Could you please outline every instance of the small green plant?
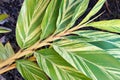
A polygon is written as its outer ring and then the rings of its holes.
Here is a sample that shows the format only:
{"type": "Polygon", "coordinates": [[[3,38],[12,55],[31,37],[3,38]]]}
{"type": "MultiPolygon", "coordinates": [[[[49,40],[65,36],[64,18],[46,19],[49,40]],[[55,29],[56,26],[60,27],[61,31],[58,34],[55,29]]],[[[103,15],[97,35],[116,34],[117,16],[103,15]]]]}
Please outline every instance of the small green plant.
{"type": "Polygon", "coordinates": [[[92,18],[102,7],[106,0],[99,0],[96,4],[87,15],[77,26],[73,26],[78,18],[82,16],[85,12],[88,7],[89,1],[90,0],[25,0],[22,7],[17,23],[16,34],[16,38],[17,42],[21,49],[16,53],[15,54],[10,45],[11,44],[6,44],[5,48],[1,43],[0,50],[0,74],[2,74],[12,69],[17,68],[18,70],[25,80],[119,80],[120,78],[120,35],[114,33],[120,33],[120,20],[118,19],[93,22],[93,20],[100,16],[101,14],[94,18],[92,18]],[[80,28],[87,27],[88,27],[91,26],[102,30],[106,30],[107,32],[103,31],[93,30],[80,30],[80,28]]]}
{"type": "MultiPolygon", "coordinates": [[[[3,46],[2,41],[0,41],[0,61],[1,64],[2,60],[6,60],[7,58],[12,57],[10,56],[14,54],[14,52],[9,42],[5,45],[5,48],[4,45],[3,46]]],[[[11,31],[9,28],[1,27],[0,25],[0,33],[7,33],[11,31]]],[[[7,14],[0,14],[0,22],[9,17],[8,16],[7,14]]],[[[1,40],[3,38],[0,39],[1,40]]]]}
{"type": "MultiPolygon", "coordinates": [[[[10,29],[0,26],[0,33],[6,33],[12,31],[10,29]]],[[[7,14],[0,14],[0,22],[9,17],[8,16],[7,14]]]]}

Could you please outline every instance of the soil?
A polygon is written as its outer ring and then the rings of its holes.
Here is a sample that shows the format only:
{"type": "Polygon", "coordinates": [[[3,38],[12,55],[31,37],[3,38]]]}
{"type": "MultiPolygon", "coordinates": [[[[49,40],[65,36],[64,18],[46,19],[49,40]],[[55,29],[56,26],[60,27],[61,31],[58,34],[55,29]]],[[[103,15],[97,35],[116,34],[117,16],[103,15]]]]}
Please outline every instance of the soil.
{"type": "MultiPolygon", "coordinates": [[[[0,37],[4,35],[5,37],[5,43],[9,41],[10,42],[12,46],[16,53],[16,50],[17,52],[19,48],[16,42],[15,36],[15,32],[16,24],[18,16],[21,6],[23,2],[23,0],[1,0],[0,5],[0,13],[6,13],[10,16],[9,17],[5,22],[1,23],[0,22],[0,26],[2,26],[12,29],[12,32],[8,33],[9,34],[4,34],[0,35],[0,37]]],[[[105,11],[104,14],[97,19],[95,20],[103,20],[116,19],[120,19],[120,0],[108,0],[108,5],[104,5],[104,6],[100,11],[98,14],[104,11],[105,11]]],[[[24,80],[16,69],[15,69],[13,70],[12,70],[3,74],[2,76],[7,80],[24,80]]],[[[88,13],[94,5],[95,4],[97,0],[91,0],[90,3],[89,7],[86,13],[88,13]]],[[[77,25],[81,20],[82,18],[79,18],[76,23],[77,25]]],[[[0,80],[2,80],[1,77],[0,80]]],[[[92,29],[91,27],[90,29],[92,29]]]]}

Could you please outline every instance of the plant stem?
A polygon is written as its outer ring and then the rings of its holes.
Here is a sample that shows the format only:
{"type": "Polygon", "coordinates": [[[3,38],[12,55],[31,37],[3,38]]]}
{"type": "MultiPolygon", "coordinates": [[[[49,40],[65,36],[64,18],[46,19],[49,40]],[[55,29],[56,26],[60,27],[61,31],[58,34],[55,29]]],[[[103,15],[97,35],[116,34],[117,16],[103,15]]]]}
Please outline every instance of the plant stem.
{"type": "Polygon", "coordinates": [[[24,56],[34,52],[36,49],[47,45],[47,42],[44,42],[44,41],[40,43],[38,42],[34,45],[27,49],[18,51],[17,53],[10,58],[1,63],[0,64],[0,68],[2,68],[11,64],[17,60],[18,59],[24,56]]]}
{"type": "MultiPolygon", "coordinates": [[[[6,72],[16,68],[16,64],[15,63],[11,65],[0,70],[0,74],[2,74],[6,72]]],[[[36,61],[35,57],[31,57],[27,60],[33,61],[36,61]]]]}
{"type": "Polygon", "coordinates": [[[0,70],[0,74],[2,74],[15,68],[16,68],[16,64],[12,64],[12,65],[4,68],[0,70]]]}
{"type": "Polygon", "coordinates": [[[54,41],[63,37],[64,36],[71,34],[73,31],[77,30],[81,27],[84,27],[86,25],[82,26],[77,26],[68,30],[66,30],[62,32],[58,33],[60,34],[50,36],[50,37],[40,42],[38,41],[39,42],[35,42],[37,43],[32,46],[24,50],[20,50],[14,55],[8,59],[1,63],[0,64],[0,74],[1,74],[7,71],[15,68],[15,66],[12,66],[12,62],[13,64],[17,59],[21,59],[20,58],[25,56],[26,55],[31,54],[29,53],[34,53],[37,49],[50,44],[50,42],[54,41]],[[7,66],[9,67],[6,67],[7,66]]]}

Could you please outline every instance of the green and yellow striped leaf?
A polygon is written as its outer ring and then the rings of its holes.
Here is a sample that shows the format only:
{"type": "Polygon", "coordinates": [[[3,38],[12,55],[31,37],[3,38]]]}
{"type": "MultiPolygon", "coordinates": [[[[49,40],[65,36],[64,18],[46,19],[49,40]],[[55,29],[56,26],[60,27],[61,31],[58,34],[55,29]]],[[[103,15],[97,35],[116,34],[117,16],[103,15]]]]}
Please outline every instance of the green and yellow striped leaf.
{"type": "Polygon", "coordinates": [[[100,29],[113,32],[120,33],[120,19],[116,19],[112,20],[106,20],[102,21],[92,22],[86,25],[89,26],[90,26],[100,29]]]}
{"type": "Polygon", "coordinates": [[[50,4],[49,4],[47,9],[45,13],[45,15],[42,22],[41,26],[42,30],[41,37],[40,35],[41,40],[46,38],[52,34],[52,32],[53,34],[56,28],[56,23],[58,16],[59,11],[59,7],[61,3],[61,0],[51,0],[50,4]]]}
{"type": "Polygon", "coordinates": [[[22,8],[20,12],[19,17],[17,22],[16,35],[17,42],[21,48],[26,48],[32,45],[37,41],[41,38],[39,37],[41,33],[41,23],[43,19],[44,13],[46,9],[46,6],[47,8],[49,2],[51,1],[49,0],[25,0],[23,4],[22,8]]]}
{"type": "Polygon", "coordinates": [[[52,80],[92,80],[88,78],[77,70],[75,69],[68,63],[60,56],[56,53],[58,52],[56,52],[52,49],[43,49],[45,50],[40,50],[36,52],[35,53],[36,59],[37,57],[37,61],[41,69],[43,69],[43,70],[51,79],[52,80]]]}
{"type": "Polygon", "coordinates": [[[61,31],[67,28],[67,29],[73,26],[75,22],[79,17],[83,15],[87,8],[89,3],[89,0],[62,0],[61,7],[60,5],[59,15],[57,21],[57,25],[56,23],[57,27],[56,33],[61,31]]]}
{"type": "Polygon", "coordinates": [[[79,25],[80,25],[86,22],[99,11],[102,7],[106,0],[98,0],[98,2],[96,4],[88,14],[80,23],[79,25]]]}
{"type": "MultiPolygon", "coordinates": [[[[117,49],[119,49],[120,50],[119,46],[115,45],[116,44],[120,44],[116,42],[114,44],[115,38],[116,40],[115,36],[110,36],[113,34],[108,34],[110,35],[101,32],[101,37],[99,31],[98,34],[92,33],[92,31],[88,33],[84,31],[83,31],[79,33],[78,32],[79,36],[70,36],[66,38],[63,40],[58,41],[53,44],[54,49],[68,62],[77,69],[81,71],[86,75],[94,80],[116,80],[120,79],[120,61],[119,63],[118,59],[114,58],[114,56],[109,53],[110,49],[111,51],[117,49]],[[91,34],[91,38],[90,36],[91,34]],[[98,37],[95,37],[96,36],[98,37]]],[[[117,34],[116,37],[118,36],[117,34]]],[[[120,53],[118,53],[119,54],[120,56],[120,53]]]]}
{"type": "Polygon", "coordinates": [[[33,62],[25,60],[19,60],[15,63],[17,63],[17,68],[20,73],[25,80],[49,80],[49,79],[43,71],[41,71],[41,69],[33,62]]]}
{"type": "Polygon", "coordinates": [[[87,31],[83,30],[84,31],[78,31],[73,33],[79,35],[79,37],[83,37],[83,42],[87,42],[100,48],[107,52],[113,56],[120,61],[120,51],[119,53],[120,49],[120,35],[107,32],[98,31],[88,30],[87,31]]]}
{"type": "Polygon", "coordinates": [[[11,31],[11,29],[3,27],[0,26],[0,33],[7,33],[11,31]]]}
{"type": "Polygon", "coordinates": [[[13,51],[12,47],[9,42],[4,46],[3,45],[0,41],[0,62],[1,62],[9,58],[14,55],[14,49],[13,51]]]}

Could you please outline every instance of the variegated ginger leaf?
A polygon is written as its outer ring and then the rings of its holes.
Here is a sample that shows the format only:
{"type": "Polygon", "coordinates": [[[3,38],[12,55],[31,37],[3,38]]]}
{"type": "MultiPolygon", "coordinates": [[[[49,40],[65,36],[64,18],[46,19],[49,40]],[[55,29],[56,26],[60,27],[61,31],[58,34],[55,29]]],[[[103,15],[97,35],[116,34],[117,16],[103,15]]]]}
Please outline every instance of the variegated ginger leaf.
{"type": "Polygon", "coordinates": [[[107,52],[113,56],[120,61],[120,51],[119,53],[120,49],[120,35],[107,32],[98,31],[88,30],[87,31],[83,30],[84,31],[77,31],[73,33],[79,35],[79,37],[83,37],[83,39],[84,37],[83,42],[87,42],[100,48],[107,52]]]}
{"type": "Polygon", "coordinates": [[[8,57],[6,53],[6,50],[1,42],[0,43],[0,62],[4,60],[8,57]]]}
{"type": "Polygon", "coordinates": [[[9,58],[14,55],[14,49],[13,51],[12,47],[9,42],[4,46],[3,45],[0,41],[0,62],[1,62],[9,58]]]}
{"type": "Polygon", "coordinates": [[[77,69],[81,71],[89,77],[93,79],[94,80],[116,80],[120,79],[120,61],[119,63],[118,59],[114,58],[116,56],[110,54],[109,50],[110,51],[117,49],[118,53],[119,56],[120,54],[118,50],[120,50],[120,47],[117,45],[120,45],[119,41],[118,40],[118,44],[116,40],[117,39],[119,40],[120,38],[117,37],[120,35],[116,35],[112,36],[112,34],[106,33],[106,34],[103,32],[82,31],[80,32],[76,32],[77,36],[71,36],[67,37],[63,40],[60,40],[54,43],[53,44],[54,49],[68,62],[77,69]]]}
{"type": "Polygon", "coordinates": [[[112,20],[106,20],[94,22],[92,22],[86,25],[86,26],[90,26],[100,29],[113,32],[120,33],[120,19],[114,19],[112,20]]]}
{"type": "Polygon", "coordinates": [[[77,70],[64,60],[61,56],[57,54],[57,52],[52,49],[42,49],[44,50],[40,50],[36,52],[35,53],[36,58],[39,65],[42,70],[49,76],[51,80],[92,80],[88,78],[83,74],[79,71],[77,70]]]}
{"type": "Polygon", "coordinates": [[[73,26],[75,22],[79,17],[83,15],[87,8],[89,3],[89,0],[62,0],[61,7],[60,5],[59,15],[57,21],[57,25],[56,23],[57,28],[55,33],[57,33],[69,28],[73,26]]]}
{"type": "Polygon", "coordinates": [[[98,2],[96,4],[88,14],[80,23],[79,25],[80,25],[86,22],[99,11],[102,7],[106,0],[98,0],[98,2]]]}
{"type": "Polygon", "coordinates": [[[49,36],[55,31],[56,27],[56,23],[58,16],[59,11],[59,7],[61,3],[61,0],[51,0],[50,4],[49,4],[47,9],[45,13],[45,15],[42,21],[41,28],[42,26],[42,32],[40,38],[42,40],[48,37],[49,36]]]}
{"type": "Polygon", "coordinates": [[[18,70],[25,80],[49,80],[49,79],[46,75],[38,66],[38,65],[33,62],[26,60],[19,60],[15,63],[17,63],[17,68],[18,70]]]}
{"type": "Polygon", "coordinates": [[[44,14],[45,11],[47,6],[48,6],[48,5],[50,1],[51,0],[25,0],[23,4],[22,8],[20,12],[17,24],[16,32],[16,36],[17,42],[21,48],[26,48],[32,45],[37,41],[41,38],[39,37],[41,33],[41,24],[44,14]]]}
{"type": "Polygon", "coordinates": [[[11,31],[11,29],[3,27],[0,26],[0,33],[7,33],[11,31]]]}

